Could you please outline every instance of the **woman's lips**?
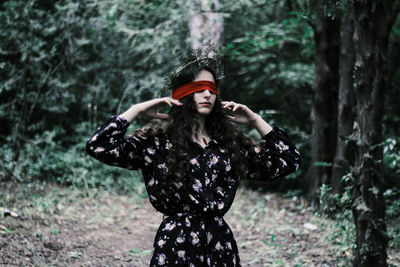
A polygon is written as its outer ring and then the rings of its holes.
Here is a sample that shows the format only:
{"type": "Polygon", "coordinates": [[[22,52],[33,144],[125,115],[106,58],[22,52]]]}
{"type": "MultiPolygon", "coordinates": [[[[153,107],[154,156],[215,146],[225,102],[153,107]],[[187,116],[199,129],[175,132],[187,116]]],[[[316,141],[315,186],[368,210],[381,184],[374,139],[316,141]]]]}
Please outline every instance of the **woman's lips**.
{"type": "Polygon", "coordinates": [[[211,106],[211,103],[201,103],[198,105],[205,106],[211,106]]]}

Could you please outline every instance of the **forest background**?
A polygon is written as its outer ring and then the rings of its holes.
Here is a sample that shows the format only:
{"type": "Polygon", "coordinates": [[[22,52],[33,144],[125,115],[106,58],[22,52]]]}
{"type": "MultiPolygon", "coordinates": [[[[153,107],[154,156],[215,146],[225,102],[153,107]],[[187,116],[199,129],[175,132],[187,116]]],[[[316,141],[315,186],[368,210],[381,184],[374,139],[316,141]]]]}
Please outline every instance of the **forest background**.
{"type": "MultiPolygon", "coordinates": [[[[144,193],[140,173],[105,166],[85,155],[85,143],[98,126],[110,116],[121,113],[135,103],[158,97],[166,73],[176,69],[179,64],[176,51],[196,46],[193,20],[198,16],[214,21],[211,25],[206,23],[196,31],[212,33],[216,44],[221,46],[226,77],[220,87],[222,99],[245,104],[264,117],[266,121],[287,131],[300,151],[303,159],[300,170],[278,181],[252,184],[252,189],[280,192],[287,197],[302,197],[313,210],[336,220],[345,220],[354,226],[355,240],[353,262],[354,266],[386,266],[386,248],[399,248],[400,226],[391,224],[400,214],[400,150],[398,132],[400,128],[400,71],[400,32],[399,1],[359,1],[287,0],[192,1],[99,0],[95,1],[62,0],[58,1],[29,0],[25,1],[3,1],[0,5],[0,151],[1,206],[9,205],[4,197],[14,184],[26,186],[33,183],[52,183],[86,189],[100,188],[121,194],[144,193]]],[[[132,129],[143,126],[147,121],[142,118],[134,122],[132,129]]],[[[251,135],[257,138],[255,130],[243,128],[251,135]]]]}

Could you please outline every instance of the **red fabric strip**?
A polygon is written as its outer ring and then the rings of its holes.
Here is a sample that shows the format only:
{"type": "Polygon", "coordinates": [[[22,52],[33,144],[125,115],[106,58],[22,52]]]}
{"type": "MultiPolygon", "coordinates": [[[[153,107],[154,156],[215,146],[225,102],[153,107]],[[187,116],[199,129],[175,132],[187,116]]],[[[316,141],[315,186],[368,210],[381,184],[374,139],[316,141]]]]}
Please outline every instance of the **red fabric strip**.
{"type": "Polygon", "coordinates": [[[218,94],[218,91],[215,83],[211,81],[194,81],[196,82],[191,82],[183,85],[173,90],[172,94],[172,98],[175,99],[180,99],[186,96],[195,92],[206,90],[210,90],[213,93],[218,94]]]}

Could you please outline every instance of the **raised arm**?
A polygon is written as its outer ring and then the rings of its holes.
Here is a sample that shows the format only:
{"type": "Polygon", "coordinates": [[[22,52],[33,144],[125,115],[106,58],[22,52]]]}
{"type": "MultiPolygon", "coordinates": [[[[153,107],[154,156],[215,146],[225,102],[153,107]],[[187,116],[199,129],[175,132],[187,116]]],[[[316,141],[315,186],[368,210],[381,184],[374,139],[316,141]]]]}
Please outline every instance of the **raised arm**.
{"type": "Polygon", "coordinates": [[[250,171],[248,178],[253,179],[269,180],[287,175],[297,170],[300,163],[300,156],[299,152],[289,137],[284,131],[277,127],[272,127],[262,119],[262,117],[252,111],[247,106],[232,102],[222,102],[224,108],[233,115],[227,115],[227,118],[235,122],[248,124],[256,128],[262,137],[260,144],[251,151],[244,151],[245,157],[250,171]]]}
{"type": "Polygon", "coordinates": [[[152,146],[152,138],[143,136],[135,135],[128,138],[124,137],[126,131],[130,124],[138,115],[143,114],[155,118],[168,118],[168,114],[161,114],[157,112],[159,108],[167,104],[171,106],[173,104],[180,105],[180,102],[166,97],[167,98],[160,98],[136,104],[132,106],[126,111],[118,116],[112,116],[99,127],[90,139],[86,142],[86,149],[87,153],[96,159],[106,164],[119,167],[135,170],[142,168],[146,165],[146,158],[144,154],[144,150],[152,146]]]}
{"type": "Polygon", "coordinates": [[[300,156],[299,152],[289,137],[286,132],[277,127],[273,127],[272,131],[262,137],[259,146],[255,146],[253,151],[246,152],[250,172],[248,178],[252,179],[269,180],[285,176],[297,170],[300,163],[300,156]]]}

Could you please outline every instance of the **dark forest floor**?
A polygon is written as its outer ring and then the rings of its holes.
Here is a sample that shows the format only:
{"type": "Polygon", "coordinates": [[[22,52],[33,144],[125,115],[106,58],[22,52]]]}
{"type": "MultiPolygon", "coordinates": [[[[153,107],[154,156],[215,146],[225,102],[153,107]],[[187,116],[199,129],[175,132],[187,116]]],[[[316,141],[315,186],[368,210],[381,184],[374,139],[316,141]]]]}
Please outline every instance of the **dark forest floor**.
{"type": "MultiPolygon", "coordinates": [[[[94,189],[84,190],[58,187],[53,185],[47,186],[34,186],[30,188],[12,187],[1,195],[0,204],[13,205],[8,207],[19,213],[19,217],[0,217],[0,266],[147,266],[151,256],[153,240],[162,218],[161,214],[157,213],[146,198],[135,195],[120,195],[94,189]]],[[[345,224],[314,215],[310,210],[304,207],[300,199],[288,199],[275,194],[239,190],[232,208],[224,218],[233,231],[238,245],[243,266],[350,266],[352,235],[345,224]]],[[[400,250],[389,251],[389,263],[393,266],[400,266],[400,250]]]]}

